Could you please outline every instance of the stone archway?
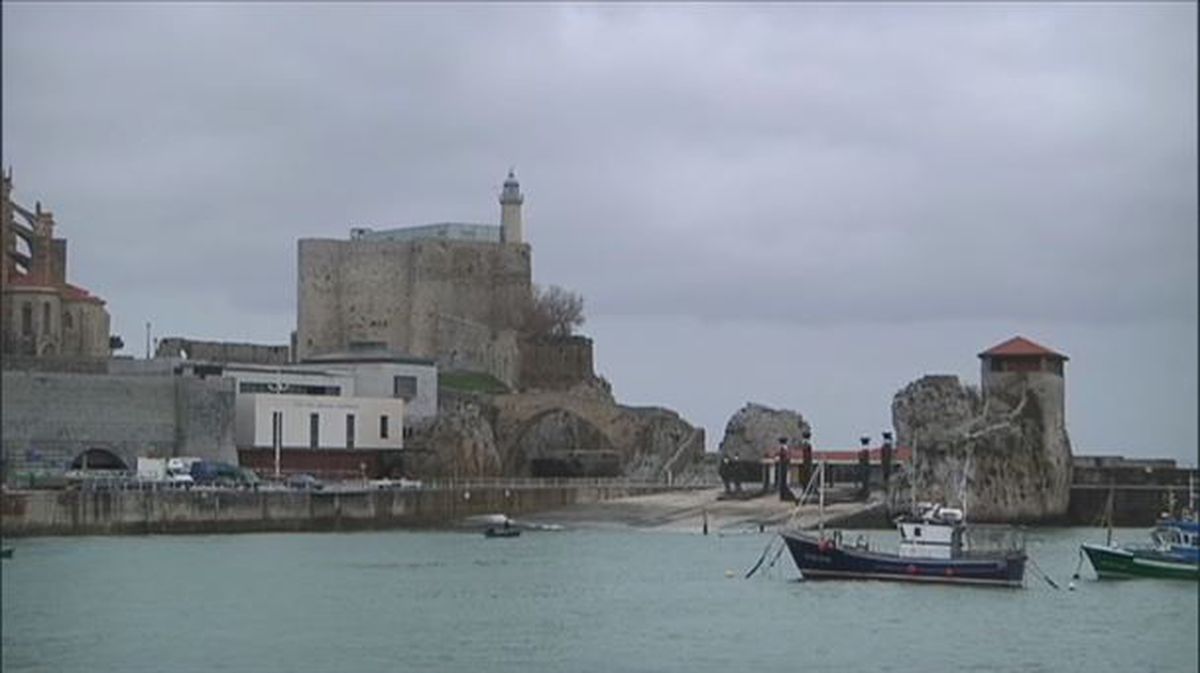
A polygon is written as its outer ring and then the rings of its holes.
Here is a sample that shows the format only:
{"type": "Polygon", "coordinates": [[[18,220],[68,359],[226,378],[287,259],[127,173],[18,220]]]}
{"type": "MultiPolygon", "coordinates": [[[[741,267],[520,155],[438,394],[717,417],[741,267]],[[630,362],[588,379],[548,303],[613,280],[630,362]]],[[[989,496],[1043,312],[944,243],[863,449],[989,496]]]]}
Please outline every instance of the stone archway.
{"type": "Polygon", "coordinates": [[[118,455],[108,449],[93,447],[82,452],[74,458],[70,465],[70,469],[118,470],[125,471],[131,470],[126,462],[118,455]]]}
{"type": "Polygon", "coordinates": [[[509,466],[513,471],[539,477],[596,477],[619,476],[621,468],[620,455],[607,435],[587,419],[567,409],[553,408],[539,413],[525,422],[508,452],[509,466]]]}

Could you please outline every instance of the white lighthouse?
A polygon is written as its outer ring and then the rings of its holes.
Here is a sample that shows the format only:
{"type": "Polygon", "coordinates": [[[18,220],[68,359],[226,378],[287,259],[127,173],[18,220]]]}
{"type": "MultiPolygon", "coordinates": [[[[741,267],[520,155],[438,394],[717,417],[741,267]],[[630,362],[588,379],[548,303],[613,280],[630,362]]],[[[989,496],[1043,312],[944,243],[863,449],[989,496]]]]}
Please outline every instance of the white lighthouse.
{"type": "Polygon", "coordinates": [[[520,191],[519,184],[512,169],[510,169],[499,198],[501,206],[501,241],[507,243],[523,243],[521,208],[523,203],[523,196],[520,191]]]}

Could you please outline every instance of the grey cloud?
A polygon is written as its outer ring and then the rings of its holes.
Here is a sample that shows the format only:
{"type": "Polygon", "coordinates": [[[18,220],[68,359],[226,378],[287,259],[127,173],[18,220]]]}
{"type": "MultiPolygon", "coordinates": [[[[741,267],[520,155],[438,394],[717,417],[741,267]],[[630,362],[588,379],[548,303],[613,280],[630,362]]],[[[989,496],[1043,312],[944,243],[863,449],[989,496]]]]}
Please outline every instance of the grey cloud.
{"type": "Polygon", "coordinates": [[[385,227],[444,220],[495,221],[498,184],[512,163],[523,181],[536,280],[581,290],[593,317],[656,316],[793,325],[915,324],[940,320],[1066,321],[1104,326],[1197,318],[1195,5],[1046,4],[494,5],[173,4],[87,5],[5,3],[3,10],[4,160],[16,168],[18,197],[50,204],[71,244],[72,278],[109,299],[117,329],[137,333],[146,319],[188,330],[274,341],[285,339],[294,321],[295,239],[305,236],[345,236],[349,225],[385,227]],[[182,299],[165,302],[150,287],[182,299]]]}

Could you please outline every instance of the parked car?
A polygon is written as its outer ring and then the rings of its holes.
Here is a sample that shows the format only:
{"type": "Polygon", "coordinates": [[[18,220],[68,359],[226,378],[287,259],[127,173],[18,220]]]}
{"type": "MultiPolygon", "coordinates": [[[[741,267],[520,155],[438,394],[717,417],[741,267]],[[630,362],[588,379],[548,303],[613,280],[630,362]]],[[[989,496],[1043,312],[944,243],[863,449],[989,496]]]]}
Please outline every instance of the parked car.
{"type": "Polygon", "coordinates": [[[311,474],[306,473],[294,474],[288,478],[286,483],[288,487],[303,490],[319,490],[323,489],[324,485],[321,481],[311,474]]]}
{"type": "Polygon", "coordinates": [[[191,464],[190,475],[195,484],[228,487],[251,486],[259,480],[250,470],[226,463],[214,461],[202,461],[191,464]]]}

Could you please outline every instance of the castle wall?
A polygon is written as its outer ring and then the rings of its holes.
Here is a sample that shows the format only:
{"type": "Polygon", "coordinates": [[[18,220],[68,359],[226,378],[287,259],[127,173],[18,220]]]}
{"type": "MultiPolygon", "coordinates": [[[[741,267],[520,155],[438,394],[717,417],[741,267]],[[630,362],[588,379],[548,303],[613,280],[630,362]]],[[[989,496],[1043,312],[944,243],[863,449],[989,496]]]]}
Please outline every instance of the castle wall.
{"type": "Polygon", "coordinates": [[[181,351],[186,353],[187,359],[227,363],[241,363],[271,365],[286,364],[292,360],[289,345],[275,345],[191,340],[177,337],[168,337],[159,340],[155,358],[178,358],[181,351]]]}
{"type": "Polygon", "coordinates": [[[487,372],[507,382],[514,382],[519,365],[513,336],[503,334],[516,326],[531,294],[530,248],[526,245],[449,240],[400,241],[303,239],[299,242],[297,351],[299,359],[371,345],[410,355],[434,359],[442,368],[461,368],[487,372]]]}
{"type": "Polygon", "coordinates": [[[591,339],[581,336],[547,337],[522,341],[519,384],[521,389],[563,389],[594,378],[593,359],[593,343],[591,339]]]}
{"type": "Polygon", "coordinates": [[[985,371],[982,376],[981,387],[984,404],[988,412],[995,413],[1012,410],[1019,404],[1026,389],[1030,390],[1036,395],[1046,417],[1047,425],[1056,429],[1065,429],[1065,380],[1061,375],[1039,371],[985,371]]]}

